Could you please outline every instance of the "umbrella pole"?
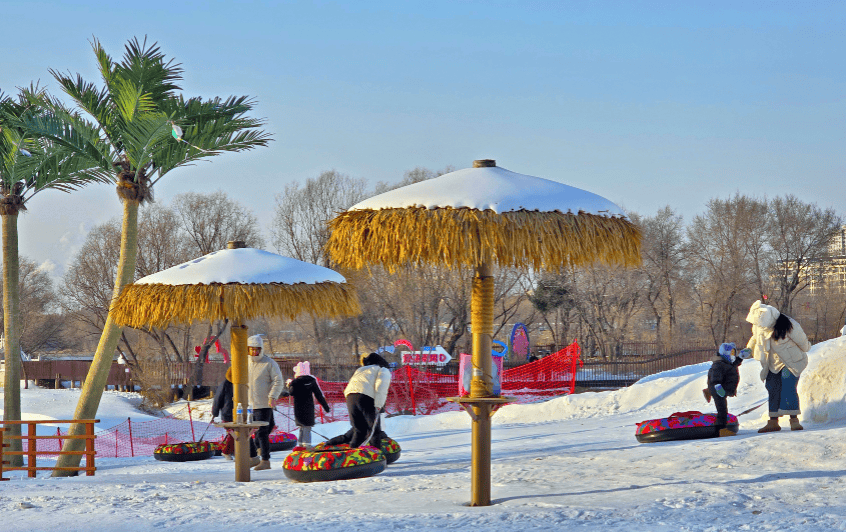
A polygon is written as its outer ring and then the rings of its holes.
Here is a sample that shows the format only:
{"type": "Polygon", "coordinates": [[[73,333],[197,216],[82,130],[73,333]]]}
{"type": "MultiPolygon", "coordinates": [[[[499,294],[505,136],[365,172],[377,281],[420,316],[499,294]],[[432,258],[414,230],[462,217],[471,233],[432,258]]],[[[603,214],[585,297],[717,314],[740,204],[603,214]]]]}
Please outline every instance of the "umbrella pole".
{"type": "MultiPolygon", "coordinates": [[[[483,262],[477,266],[473,282],[471,298],[472,354],[472,373],[470,387],[470,399],[494,397],[491,372],[492,360],[491,350],[492,346],[494,296],[494,281],[490,262],[483,262]]],[[[491,450],[491,404],[483,402],[469,403],[474,413],[472,424],[471,506],[487,506],[491,504],[490,490],[491,450]]]]}
{"type": "MultiPolygon", "coordinates": [[[[247,344],[248,326],[233,321],[231,328],[231,341],[230,350],[232,359],[233,395],[233,420],[237,421],[236,412],[239,404],[243,402],[245,409],[248,401],[248,349],[247,344]]],[[[249,430],[239,428],[234,430],[235,436],[235,474],[237,482],[250,482],[249,434],[249,430]]]]}

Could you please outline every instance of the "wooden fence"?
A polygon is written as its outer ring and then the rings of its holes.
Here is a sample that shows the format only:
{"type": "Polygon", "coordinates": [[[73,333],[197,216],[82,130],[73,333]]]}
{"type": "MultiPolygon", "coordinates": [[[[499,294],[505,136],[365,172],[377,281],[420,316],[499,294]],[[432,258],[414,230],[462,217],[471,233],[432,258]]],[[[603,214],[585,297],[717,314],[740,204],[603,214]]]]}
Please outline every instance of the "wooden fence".
{"type": "Polygon", "coordinates": [[[4,470],[27,470],[29,478],[35,478],[37,471],[54,471],[58,470],[79,472],[85,471],[87,476],[93,476],[96,470],[95,463],[95,443],[94,424],[100,420],[48,420],[36,421],[28,420],[24,421],[2,420],[0,424],[5,425],[0,431],[0,479],[2,479],[4,470]],[[85,467],[37,467],[37,455],[82,455],[86,457],[85,467]],[[85,433],[81,435],[37,435],[37,424],[54,424],[56,423],[83,423],[85,427],[85,433]],[[67,439],[85,439],[85,451],[61,451],[61,440],[67,439]],[[6,456],[23,456],[27,457],[26,466],[10,466],[11,462],[6,460],[6,456]],[[8,425],[27,425],[27,435],[9,434],[8,425]],[[26,449],[19,451],[10,451],[4,450],[10,446],[6,442],[19,440],[26,444],[26,449]],[[51,448],[57,450],[38,450],[37,445],[39,440],[52,443],[51,448]]]}

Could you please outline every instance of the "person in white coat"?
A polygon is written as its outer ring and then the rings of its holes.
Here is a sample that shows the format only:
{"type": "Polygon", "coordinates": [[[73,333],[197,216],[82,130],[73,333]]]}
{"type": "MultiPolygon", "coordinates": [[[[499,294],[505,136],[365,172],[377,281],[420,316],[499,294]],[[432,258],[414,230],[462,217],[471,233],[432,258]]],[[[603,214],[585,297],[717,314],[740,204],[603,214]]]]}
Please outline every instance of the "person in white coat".
{"type": "Polygon", "coordinates": [[[270,448],[269,435],[275,427],[275,423],[272,406],[285,388],[284,377],[277,363],[269,357],[262,354],[263,340],[259,334],[248,338],[249,360],[249,381],[248,392],[249,404],[253,410],[253,421],[267,421],[268,425],[258,429],[255,438],[260,450],[260,461],[253,470],[261,470],[270,469],[270,448]]]}
{"type": "Polygon", "coordinates": [[[358,447],[369,440],[370,445],[378,448],[381,444],[381,433],[379,425],[379,415],[386,402],[391,380],[391,374],[387,361],[376,352],[362,357],[362,366],[355,371],[344,391],[350,420],[352,427],[348,432],[327,441],[328,446],[347,443],[354,448],[358,447]]]}
{"type": "Polygon", "coordinates": [[[801,413],[797,391],[798,379],[808,363],[807,353],[811,346],[800,324],[795,320],[778,311],[775,307],[756,301],[752,306],[746,320],[752,324],[752,336],[746,346],[752,349],[752,354],[762,365],[761,378],[764,382],[769,396],[769,421],[758,432],[763,433],[781,430],[778,419],[782,415],[789,415],[791,430],[803,430],[797,416],[801,413]]]}

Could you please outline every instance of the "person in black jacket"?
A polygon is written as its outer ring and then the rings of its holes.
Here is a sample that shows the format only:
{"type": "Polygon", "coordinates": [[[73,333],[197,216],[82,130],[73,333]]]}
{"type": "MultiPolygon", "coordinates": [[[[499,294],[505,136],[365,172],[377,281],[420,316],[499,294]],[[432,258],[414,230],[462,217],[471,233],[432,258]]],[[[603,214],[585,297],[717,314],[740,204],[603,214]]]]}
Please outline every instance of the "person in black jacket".
{"type": "Polygon", "coordinates": [[[737,392],[737,388],[740,381],[739,368],[744,358],[748,358],[751,353],[745,350],[738,356],[735,343],[722,343],[712,361],[712,365],[709,370],[707,380],[708,388],[702,391],[709,403],[712,397],[717,410],[716,426],[719,430],[719,436],[732,436],[737,433],[727,427],[727,419],[728,413],[727,400],[728,396],[734,397],[737,392]]]}
{"type": "Polygon", "coordinates": [[[325,411],[329,412],[330,408],[315,377],[310,375],[310,364],[306,360],[297,364],[294,368],[295,378],[287,380],[287,392],[283,392],[283,396],[288,395],[293,397],[294,416],[295,422],[299,428],[299,433],[297,445],[307,448],[311,448],[311,429],[315,424],[314,401],[315,397],[325,411]]]}
{"type": "MultiPolygon", "coordinates": [[[[230,424],[233,420],[234,398],[234,392],[232,380],[232,370],[230,366],[227,370],[225,378],[217,388],[212,404],[212,421],[219,416],[222,422],[230,424]]],[[[250,438],[250,447],[251,467],[256,465],[261,461],[257,457],[257,449],[253,438],[250,438]]],[[[228,454],[222,454],[226,460],[233,460],[232,455],[228,454]]],[[[232,435],[227,433],[226,438],[231,439],[232,435]]]]}

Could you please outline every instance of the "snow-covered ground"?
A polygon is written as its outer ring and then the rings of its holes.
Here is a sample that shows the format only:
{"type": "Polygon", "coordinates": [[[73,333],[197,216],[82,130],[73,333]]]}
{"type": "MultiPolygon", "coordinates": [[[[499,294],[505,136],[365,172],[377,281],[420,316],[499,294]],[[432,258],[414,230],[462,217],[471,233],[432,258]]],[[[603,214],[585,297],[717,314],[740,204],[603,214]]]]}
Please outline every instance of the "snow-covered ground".
{"type": "MultiPolygon", "coordinates": [[[[28,479],[13,471],[6,474],[13,480],[0,483],[1,531],[178,530],[315,530],[319,531],[440,530],[742,531],[749,530],[846,531],[846,337],[817,344],[810,353],[810,365],[799,381],[805,431],[757,434],[766,417],[766,405],[742,417],[740,434],[732,438],[641,444],[634,438],[635,422],[689,410],[711,411],[701,394],[709,364],[699,364],[649,377],[626,389],[611,392],[585,393],[534,404],[506,406],[493,417],[492,507],[467,507],[470,496],[470,421],[466,413],[454,412],[422,417],[399,416],[384,420],[386,431],[403,445],[402,458],[372,478],[326,483],[299,484],[287,480],[280,466],[284,453],[273,454],[271,471],[254,472],[250,483],[234,483],[233,464],[220,458],[190,463],[157,462],[150,457],[100,459],[95,477],[28,479]]],[[[28,390],[21,390],[25,418],[58,419],[72,417],[79,390],[28,390]]],[[[729,399],[730,410],[736,414],[765,400],[767,394],[758,376],[760,365],[754,360],[744,363],[738,397],[729,399]]],[[[134,394],[106,393],[99,414],[102,429],[130,417],[148,420],[136,409],[134,394]]],[[[345,422],[315,426],[316,431],[331,436],[345,430],[345,422]]]]}

